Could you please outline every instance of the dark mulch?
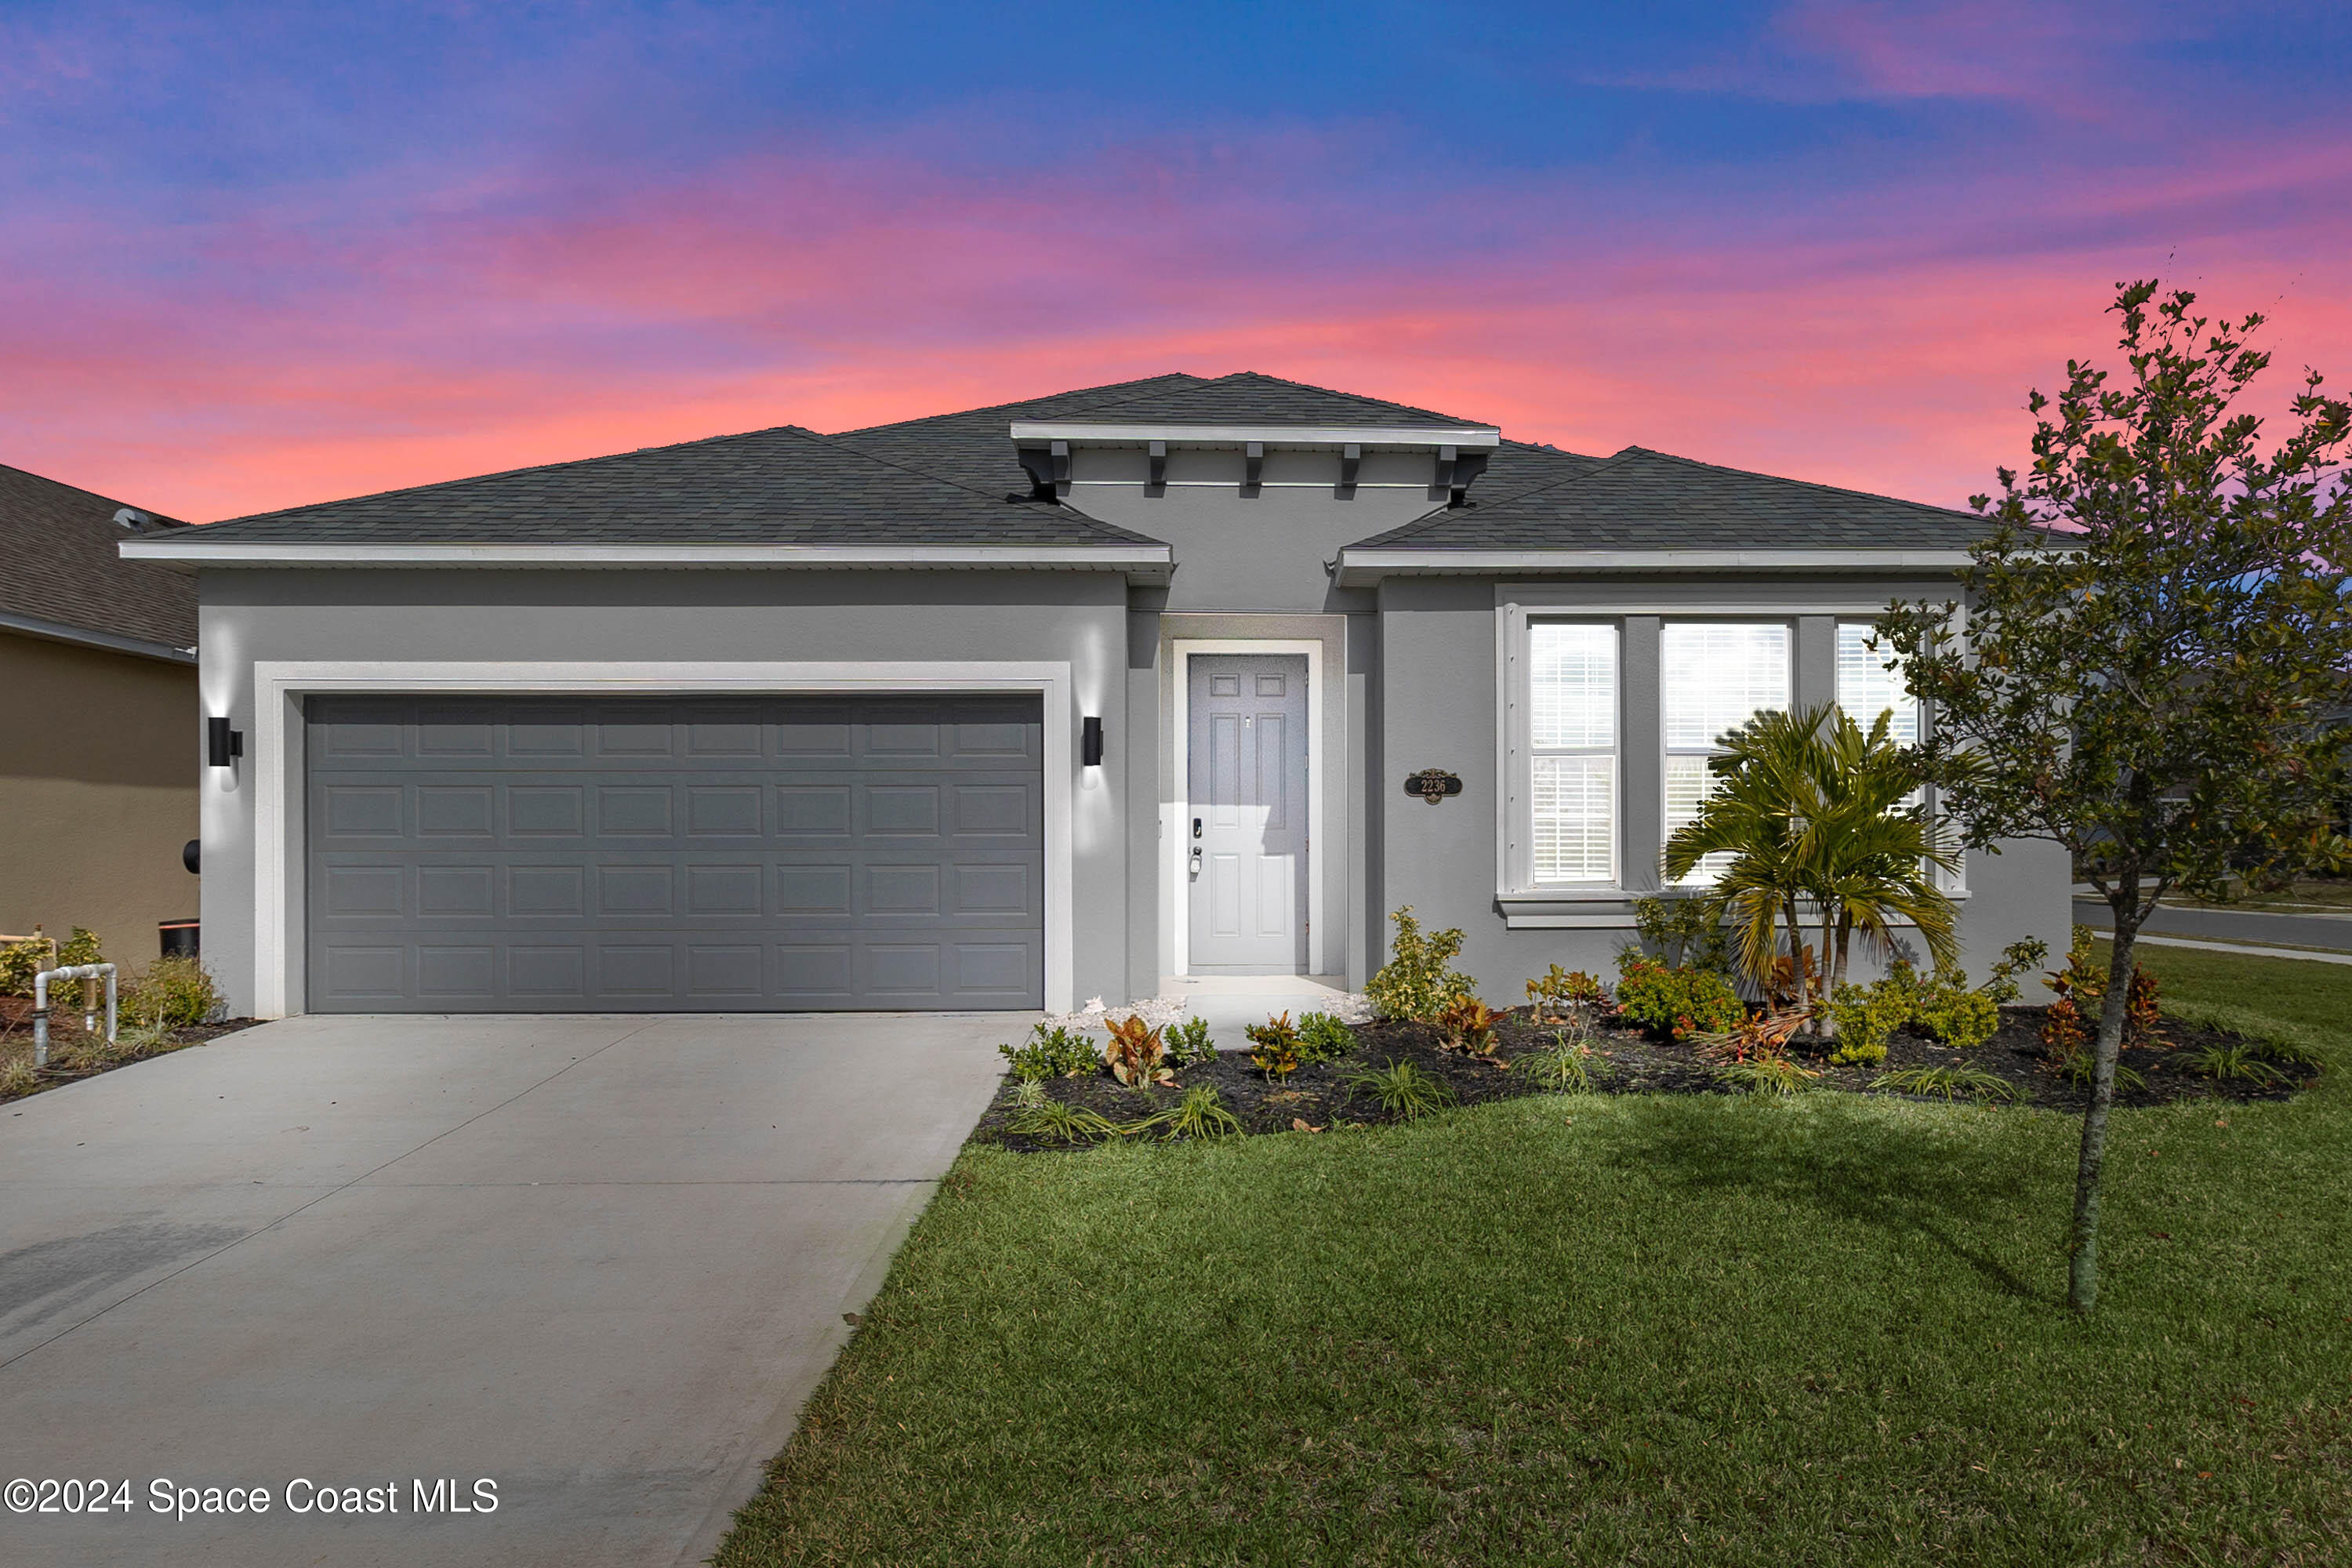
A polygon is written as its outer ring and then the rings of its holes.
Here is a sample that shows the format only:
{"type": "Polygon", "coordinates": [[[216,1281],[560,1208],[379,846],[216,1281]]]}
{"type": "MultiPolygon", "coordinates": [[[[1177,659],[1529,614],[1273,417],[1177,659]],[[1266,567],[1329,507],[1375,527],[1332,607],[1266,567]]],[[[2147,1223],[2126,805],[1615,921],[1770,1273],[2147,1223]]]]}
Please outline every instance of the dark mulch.
{"type": "MultiPolygon", "coordinates": [[[[259,1019],[240,1018],[178,1028],[152,1047],[131,1050],[119,1043],[110,1049],[104,1040],[102,1022],[97,1034],[84,1034],[78,1013],[52,1013],[49,1058],[37,1081],[25,1088],[0,1087],[0,1102],[211,1041],[255,1026],[259,1019]]],[[[30,1059],[32,1052],[32,1003],[26,998],[0,995],[0,1064],[30,1059]]]]}
{"type": "MultiPolygon", "coordinates": [[[[1462,1105],[1548,1091],[1542,1083],[1509,1069],[1510,1061],[1552,1041],[1555,1027],[1532,1024],[1526,1009],[1517,1009],[1500,1026],[1492,1059],[1444,1050],[1433,1026],[1391,1020],[1356,1026],[1357,1048],[1338,1061],[1303,1066],[1286,1081],[1272,1084],[1252,1065],[1245,1050],[1221,1050],[1215,1061],[1181,1068],[1175,1088],[1142,1092],[1121,1086],[1105,1071],[1047,1082],[1052,1098],[1097,1111],[1115,1122],[1132,1122],[1175,1103],[1184,1088],[1211,1084],[1250,1134],[1398,1121],[1365,1094],[1351,1092],[1347,1079],[1362,1069],[1406,1060],[1448,1084],[1462,1105]]],[[[1826,1047],[1800,1038],[1790,1053],[1819,1074],[1811,1088],[1855,1093],[1886,1093],[1869,1086],[1883,1074],[1906,1068],[1962,1065],[1999,1075],[2017,1089],[2014,1103],[2080,1110],[2089,1091],[2051,1066],[2040,1039],[2045,1007],[2001,1008],[2001,1026],[1992,1039],[1970,1052],[1953,1051],[1908,1028],[1895,1034],[1884,1063],[1864,1066],[1830,1062],[1826,1047]]],[[[2234,1101],[2289,1098],[2318,1074],[2315,1065],[2270,1060],[2284,1080],[2271,1085],[2205,1077],[2192,1070],[2193,1054],[2208,1047],[2248,1045],[2242,1036],[2168,1018],[2161,1048],[2126,1048],[2120,1064],[2141,1076],[2143,1087],[2119,1081],[2116,1104],[2138,1108],[2198,1099],[2234,1101]]],[[[1733,1093],[1690,1045],[1661,1041],[1645,1029],[1603,1021],[1592,1040],[1608,1068],[1594,1086],[1603,1093],[1733,1093]]],[[[1019,1150],[1071,1147],[1012,1132],[1013,1080],[1009,1079],[973,1137],[1019,1150]]]]}

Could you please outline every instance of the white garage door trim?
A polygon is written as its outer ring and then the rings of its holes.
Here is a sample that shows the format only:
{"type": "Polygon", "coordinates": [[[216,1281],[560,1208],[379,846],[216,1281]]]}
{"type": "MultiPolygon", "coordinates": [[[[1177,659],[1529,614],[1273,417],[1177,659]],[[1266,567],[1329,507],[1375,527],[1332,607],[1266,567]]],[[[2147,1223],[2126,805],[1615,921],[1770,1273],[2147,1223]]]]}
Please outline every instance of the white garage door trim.
{"type": "Polygon", "coordinates": [[[304,811],[303,699],[310,695],[403,692],[625,696],[699,692],[780,695],[841,693],[1036,693],[1043,708],[1045,837],[1045,998],[1048,1012],[1075,1011],[1072,837],[1074,720],[1071,666],[1059,661],[652,662],[257,661],[254,666],[256,722],[251,761],[254,814],[256,1010],[263,1017],[304,1012],[304,811]]]}

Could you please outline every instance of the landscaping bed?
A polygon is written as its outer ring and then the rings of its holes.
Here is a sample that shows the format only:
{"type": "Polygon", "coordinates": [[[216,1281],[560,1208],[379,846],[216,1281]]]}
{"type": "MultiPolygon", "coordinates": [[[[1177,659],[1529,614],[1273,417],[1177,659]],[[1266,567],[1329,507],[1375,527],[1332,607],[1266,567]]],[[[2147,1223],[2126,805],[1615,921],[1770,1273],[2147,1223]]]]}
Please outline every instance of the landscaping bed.
{"type": "Polygon", "coordinates": [[[80,1028],[80,1013],[52,1013],[48,1060],[44,1068],[33,1068],[32,1003],[24,997],[0,996],[0,1101],[7,1101],[139,1061],[210,1041],[254,1026],[259,1020],[242,1018],[181,1026],[150,1033],[121,1023],[116,1042],[106,1041],[102,1027],[93,1035],[80,1028]]]}
{"type": "MultiPolygon", "coordinates": [[[[1391,1020],[1353,1025],[1356,1047],[1338,1060],[1304,1064],[1285,1079],[1268,1079],[1244,1049],[1221,1049],[1214,1058],[1174,1069],[1172,1085],[1144,1089],[1123,1086],[1106,1070],[1042,1080],[1046,1096],[1125,1127],[1168,1110],[1190,1089],[1212,1087],[1245,1134],[1325,1130],[1412,1120],[1406,1113],[1385,1110],[1356,1079],[1366,1070],[1404,1061],[1444,1086],[1453,1104],[1466,1105],[1558,1090],[1559,1085],[1514,1068],[1523,1058],[1556,1046],[1562,1026],[1536,1022],[1527,1008],[1506,1013],[1486,1056],[1445,1049],[1435,1025],[1391,1020]]],[[[1915,1068],[1966,1068],[1994,1076],[2008,1088],[1957,1091],[1953,1098],[2079,1110],[2087,1100],[2087,1086],[2060,1070],[2041,1041],[2046,1006],[2006,1006],[1993,1037],[1969,1052],[1948,1049],[1915,1026],[1899,1029],[1889,1038],[1885,1061],[1868,1065],[1832,1062],[1833,1042],[1790,1041],[1789,1056],[1813,1077],[1806,1089],[1864,1094],[1901,1092],[1880,1083],[1887,1075],[1915,1068]]],[[[2189,1100],[2244,1100],[2288,1099],[2318,1074],[2316,1064],[2275,1057],[2273,1046],[2226,1031],[2168,1016],[2161,1046],[2127,1047],[2122,1060],[2116,1098],[2118,1106],[2147,1107],[2189,1100]],[[2256,1063],[2249,1077],[2219,1077],[2199,1070],[2206,1052],[2219,1050],[2256,1063]]],[[[1694,1044],[1663,1040],[1645,1028],[1603,1020],[1582,1035],[1592,1047],[1591,1091],[1615,1094],[1725,1094],[1740,1092],[1694,1044]]],[[[973,1136],[1017,1150],[1084,1148],[1087,1142],[1023,1133],[1015,1081],[1010,1079],[973,1136]]]]}

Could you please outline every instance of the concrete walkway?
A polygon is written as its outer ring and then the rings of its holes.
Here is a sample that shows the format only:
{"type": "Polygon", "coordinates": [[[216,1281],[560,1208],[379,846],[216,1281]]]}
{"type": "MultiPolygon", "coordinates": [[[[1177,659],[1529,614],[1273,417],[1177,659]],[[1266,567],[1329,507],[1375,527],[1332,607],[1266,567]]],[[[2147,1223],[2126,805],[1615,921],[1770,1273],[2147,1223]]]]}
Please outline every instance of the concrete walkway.
{"type": "Polygon", "coordinates": [[[846,1335],[842,1314],[860,1306],[994,1089],[1001,1065],[992,1047],[1026,1030],[1029,1016],[990,1016],[317,1018],[289,1019],[0,1108],[0,1478],[129,1480],[133,1510],[97,1516],[0,1512],[0,1563],[39,1563],[670,1564],[700,1561],[715,1545],[846,1335]],[[187,1518],[150,1510],[157,1479],[175,1488],[268,1488],[269,1512],[187,1518]],[[294,1481],[396,1494],[398,1513],[289,1512],[311,1497],[294,1481]],[[415,1511],[446,1478],[474,1513],[415,1511]]]}

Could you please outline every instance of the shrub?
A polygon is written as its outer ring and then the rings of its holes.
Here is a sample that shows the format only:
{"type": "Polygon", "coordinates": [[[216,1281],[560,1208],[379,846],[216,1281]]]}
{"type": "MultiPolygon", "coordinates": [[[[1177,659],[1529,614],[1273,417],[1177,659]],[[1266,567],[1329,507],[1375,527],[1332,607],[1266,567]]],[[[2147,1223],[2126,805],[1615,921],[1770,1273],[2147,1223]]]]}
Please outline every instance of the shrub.
{"type": "Polygon", "coordinates": [[[1033,1081],[1056,1077],[1080,1077],[1093,1072],[1102,1060],[1088,1037],[1056,1025],[1050,1028],[1043,1023],[1034,1026],[1031,1038],[1019,1047],[1001,1044],[998,1048],[1009,1064],[1008,1068],[1016,1078],[1033,1081]]]}
{"type": "Polygon", "coordinates": [[[38,1087],[40,1075],[27,1056],[16,1056],[0,1061],[0,1100],[13,1099],[31,1092],[38,1087]]]}
{"type": "MultiPolygon", "coordinates": [[[[104,962],[100,939],[87,928],[73,926],[67,940],[57,943],[53,952],[49,939],[22,941],[0,948],[0,992],[28,998],[34,994],[36,976],[44,970],[104,962]]],[[[53,988],[50,999],[53,1009],[62,1013],[69,1005],[53,988]]]]}
{"type": "Polygon", "coordinates": [[[1551,1044],[1526,1052],[1509,1063],[1511,1071],[1526,1076],[1556,1092],[1577,1094],[1590,1093],[1598,1082],[1610,1077],[1611,1064],[1595,1051],[1587,1037],[1572,1037],[1566,1028],[1554,1032],[1551,1044]]]}
{"type": "Polygon", "coordinates": [[[1630,949],[1620,956],[1620,979],[1616,991],[1619,1014],[1679,1042],[1692,1035],[1723,1033],[1737,1027],[1747,1013],[1727,976],[1712,970],[1669,967],[1630,949]]]}
{"type": "MultiPolygon", "coordinates": [[[[2065,969],[2048,973],[2044,982],[2055,994],[2045,1020],[2042,1040],[2054,1056],[2087,1049],[2094,1038],[2107,982],[2106,967],[2096,961],[2093,947],[2095,935],[2088,927],[2075,925],[2065,969]]],[[[2122,1049],[2164,1045],[2158,983],[2153,974],[2135,962],[2127,984],[2122,1049]]]]}
{"type": "Polygon", "coordinates": [[[1979,1100],[2016,1099],[2019,1090],[2009,1080],[1983,1069],[1966,1066],[1936,1065],[1898,1069],[1873,1079],[1870,1089],[1923,1097],[1938,1096],[1951,1101],[1964,1095],[1979,1100]]]}
{"type": "Polygon", "coordinates": [[[1187,1089],[1180,1104],[1161,1117],[1165,1140],[1185,1139],[1205,1141],[1238,1135],[1244,1131],[1237,1118],[1225,1107],[1215,1087],[1201,1084],[1187,1089]]]}
{"type": "Polygon", "coordinates": [[[199,959],[192,957],[161,957],[152,963],[132,980],[126,995],[118,998],[122,1013],[137,1023],[165,1027],[191,1026],[213,1021],[225,1010],[225,1004],[214,978],[199,959]]]}
{"type": "Polygon", "coordinates": [[[1430,1023],[1454,994],[1475,990],[1475,983],[1449,967],[1462,948],[1465,937],[1459,928],[1424,934],[1408,905],[1391,916],[1397,928],[1391,962],[1375,973],[1365,993],[1381,1017],[1430,1023]]]}
{"type": "Polygon", "coordinates": [[[1913,1019],[1918,1005],[1918,986],[1908,966],[1897,963],[1893,973],[1866,987],[1842,982],[1833,992],[1830,1006],[1837,1044],[1831,1059],[1841,1063],[1874,1064],[1885,1060],[1888,1042],[1896,1029],[1913,1019]]]}
{"type": "Polygon", "coordinates": [[[1301,1063],[1299,1037],[1286,1012],[1265,1024],[1245,1026],[1244,1035],[1253,1043],[1251,1059],[1270,1080],[1286,1079],[1301,1063]]]}
{"type": "Polygon", "coordinates": [[[1012,1096],[1012,1105],[1018,1110],[1033,1110],[1040,1109],[1047,1103],[1050,1098],[1042,1081],[1025,1078],[1016,1079],[1012,1096]]]}
{"type": "Polygon", "coordinates": [[[1604,990],[1598,978],[1583,971],[1566,972],[1554,963],[1545,975],[1525,983],[1535,1023],[1561,1022],[1571,1013],[1580,1016],[1604,1000],[1604,990]]]}
{"type": "Polygon", "coordinates": [[[1391,1060],[1383,1069],[1362,1068],[1347,1079],[1349,1093],[1370,1096],[1384,1110],[1408,1121],[1455,1103],[1456,1096],[1449,1085],[1408,1061],[1391,1060]]]}
{"type": "Polygon", "coordinates": [[[1205,1020],[1197,1016],[1189,1016],[1165,1030],[1164,1042],[1167,1058],[1171,1064],[1179,1068],[1214,1060],[1216,1051],[1205,1020]]]}
{"type": "Polygon", "coordinates": [[[1938,971],[1917,994],[1913,1020],[1945,1045],[1958,1050],[1971,1050],[1990,1040],[2000,1028],[1999,1005],[1989,990],[1969,990],[1962,971],[1938,971]]]}
{"type": "Polygon", "coordinates": [[[1107,1020],[1108,1036],[1102,1052],[1102,1059],[1120,1083],[1136,1089],[1150,1084],[1173,1086],[1173,1070],[1163,1062],[1164,1051],[1160,1030],[1148,1026],[1139,1013],[1120,1020],[1107,1020]]]}
{"type": "Polygon", "coordinates": [[[1456,994],[1440,1013],[1436,1021],[1444,1047],[1478,1056],[1492,1053],[1494,1032],[1504,1016],[1487,1007],[1477,997],[1465,993],[1456,994]]]}
{"type": "Polygon", "coordinates": [[[1727,975],[1731,969],[1729,934],[1713,903],[1705,898],[1650,896],[1635,900],[1633,909],[1637,936],[1643,947],[1670,968],[1692,968],[1727,975]]]}
{"type": "Polygon", "coordinates": [[[1338,1059],[1355,1048],[1356,1039],[1351,1029],[1335,1016],[1313,1011],[1301,1016],[1297,1027],[1299,1055],[1303,1062],[1321,1062],[1338,1059]]]}
{"type": "Polygon", "coordinates": [[[1998,1006],[2015,1003],[2021,993],[2016,977],[2039,967],[2047,960],[2047,943],[2037,938],[2027,938],[2012,943],[2004,949],[2002,958],[1994,966],[1983,991],[1998,1006]]]}

